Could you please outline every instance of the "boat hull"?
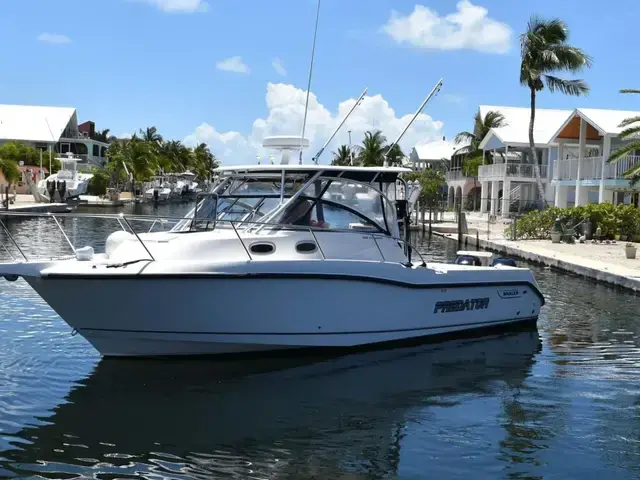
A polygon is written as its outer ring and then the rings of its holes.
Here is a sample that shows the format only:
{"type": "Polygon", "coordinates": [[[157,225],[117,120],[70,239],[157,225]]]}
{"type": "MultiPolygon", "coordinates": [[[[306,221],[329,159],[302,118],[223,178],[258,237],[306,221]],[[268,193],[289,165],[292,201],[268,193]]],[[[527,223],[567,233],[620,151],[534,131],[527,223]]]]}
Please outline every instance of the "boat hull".
{"type": "Polygon", "coordinates": [[[374,346],[444,335],[459,334],[475,330],[535,322],[543,301],[535,288],[525,282],[498,282],[489,284],[449,285],[406,285],[381,279],[300,274],[295,276],[260,278],[245,275],[175,276],[138,278],[26,278],[31,285],[72,328],[85,338],[104,356],[152,356],[230,354],[314,348],[347,349],[374,346]]]}

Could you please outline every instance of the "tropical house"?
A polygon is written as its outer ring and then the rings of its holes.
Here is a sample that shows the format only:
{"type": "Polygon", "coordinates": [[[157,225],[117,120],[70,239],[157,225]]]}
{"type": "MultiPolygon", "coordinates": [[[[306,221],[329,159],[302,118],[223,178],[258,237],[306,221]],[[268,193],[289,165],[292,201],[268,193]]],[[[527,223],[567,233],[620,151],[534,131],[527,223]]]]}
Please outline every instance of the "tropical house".
{"type": "Polygon", "coordinates": [[[612,164],[607,162],[610,155],[628,142],[618,138],[623,129],[618,125],[627,118],[640,116],[640,112],[627,111],[578,108],[571,112],[553,134],[551,141],[557,146],[557,161],[554,167],[552,181],[555,187],[554,205],[561,207],[591,203],[630,203],[634,197],[634,203],[638,203],[637,193],[640,187],[632,187],[623,174],[640,163],[640,151],[636,151],[612,164]]]}
{"type": "Polygon", "coordinates": [[[474,186],[473,178],[465,177],[462,173],[462,155],[456,155],[456,151],[466,145],[448,141],[443,136],[442,139],[432,142],[417,145],[412,149],[407,166],[416,170],[423,170],[429,168],[436,168],[446,171],[447,189],[448,194],[447,196],[449,207],[454,206],[454,199],[458,200],[468,195],[474,186]]]}
{"type": "Polygon", "coordinates": [[[448,141],[443,136],[441,140],[416,145],[412,150],[409,156],[409,163],[406,165],[415,170],[419,171],[431,168],[447,168],[452,155],[458,147],[453,143],[448,141]]]}
{"type": "MultiPolygon", "coordinates": [[[[50,149],[55,154],[63,154],[70,152],[81,159],[81,164],[85,164],[98,167],[104,166],[107,160],[106,155],[109,144],[103,138],[99,138],[95,131],[95,123],[87,122],[79,125],[76,109],[69,107],[59,107],[12,105],[0,105],[0,144],[12,141],[22,142],[32,147],[45,151],[50,149]]],[[[45,163],[49,155],[45,153],[45,163]]]]}
{"type": "Polygon", "coordinates": [[[537,158],[532,162],[528,133],[531,109],[527,108],[483,105],[479,107],[482,116],[491,111],[498,111],[505,117],[504,126],[492,128],[479,145],[483,153],[483,165],[479,168],[478,177],[481,187],[481,212],[490,212],[495,215],[499,213],[506,217],[512,212],[522,211],[535,207],[541,203],[553,203],[554,193],[552,182],[553,165],[557,155],[557,149],[553,143],[555,134],[571,113],[571,110],[537,109],[534,127],[534,139],[537,158]],[[541,189],[538,184],[535,169],[537,169],[541,182],[541,189]]]}

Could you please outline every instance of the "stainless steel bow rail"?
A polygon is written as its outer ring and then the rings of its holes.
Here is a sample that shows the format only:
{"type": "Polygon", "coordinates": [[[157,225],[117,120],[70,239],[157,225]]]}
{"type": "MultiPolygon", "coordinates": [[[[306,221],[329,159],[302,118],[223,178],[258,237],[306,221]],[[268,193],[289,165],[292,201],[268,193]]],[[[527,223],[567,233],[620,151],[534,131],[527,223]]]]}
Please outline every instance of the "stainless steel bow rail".
{"type": "MultiPolygon", "coordinates": [[[[406,245],[419,256],[423,266],[426,266],[426,261],[422,255],[408,240],[376,232],[366,232],[361,230],[347,229],[333,229],[329,230],[313,227],[267,223],[245,220],[236,221],[226,220],[208,220],[204,218],[188,219],[184,217],[115,214],[63,213],[58,214],[31,212],[0,212],[0,228],[25,261],[31,261],[11,233],[3,220],[9,217],[24,218],[22,217],[51,219],[59,230],[75,256],[78,251],[64,230],[59,219],[69,218],[74,219],[87,218],[117,221],[123,231],[133,234],[148,255],[151,261],[155,261],[154,257],[143,240],[134,229],[131,222],[149,222],[152,226],[144,233],[152,233],[154,227],[159,224],[163,231],[172,231],[164,228],[167,223],[173,222],[178,223],[187,220],[195,220],[189,223],[189,228],[184,230],[174,230],[175,234],[186,234],[207,231],[212,231],[219,225],[229,225],[234,232],[250,260],[254,259],[241,236],[237,226],[247,224],[276,228],[281,231],[308,231],[313,239],[323,260],[328,260],[317,237],[316,232],[329,233],[347,233],[366,236],[371,238],[380,254],[382,263],[387,261],[378,242],[378,238],[390,238],[406,245]],[[198,222],[209,222],[213,224],[213,228],[193,229],[193,224],[198,222]]],[[[18,261],[6,244],[0,239],[0,245],[13,261],[18,261]]],[[[50,257],[48,258],[59,259],[69,258],[69,256],[50,257]]]]}

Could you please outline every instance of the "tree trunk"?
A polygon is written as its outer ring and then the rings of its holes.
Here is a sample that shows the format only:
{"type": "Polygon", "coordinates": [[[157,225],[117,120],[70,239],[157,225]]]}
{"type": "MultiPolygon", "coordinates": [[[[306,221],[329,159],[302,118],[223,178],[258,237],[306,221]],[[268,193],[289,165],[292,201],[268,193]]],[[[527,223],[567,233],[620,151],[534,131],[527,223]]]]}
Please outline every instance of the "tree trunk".
{"type": "Polygon", "coordinates": [[[534,87],[530,87],[531,101],[531,112],[529,128],[529,134],[530,152],[532,156],[531,161],[537,186],[538,194],[543,205],[545,201],[545,194],[544,187],[541,180],[537,154],[535,146],[534,133],[535,114],[536,104],[536,92],[534,87]]]}

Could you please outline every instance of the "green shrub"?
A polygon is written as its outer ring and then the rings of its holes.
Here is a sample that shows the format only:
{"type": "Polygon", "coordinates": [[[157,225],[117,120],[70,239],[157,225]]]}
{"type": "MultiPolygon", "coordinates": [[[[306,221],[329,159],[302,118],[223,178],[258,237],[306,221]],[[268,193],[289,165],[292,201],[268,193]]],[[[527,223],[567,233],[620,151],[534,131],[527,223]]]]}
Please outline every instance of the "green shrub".
{"type": "Polygon", "coordinates": [[[92,195],[100,196],[105,194],[109,185],[110,181],[110,176],[105,170],[101,169],[94,169],[92,173],[95,175],[90,179],[87,189],[87,194],[92,195]]]}
{"type": "Polygon", "coordinates": [[[550,238],[550,233],[556,218],[560,218],[561,222],[569,227],[575,227],[579,233],[581,224],[588,219],[592,222],[592,231],[595,232],[596,228],[600,227],[602,235],[608,239],[620,234],[632,236],[640,233],[640,210],[632,205],[619,205],[615,206],[608,202],[601,204],[590,204],[581,206],[565,208],[552,207],[541,211],[533,211],[519,218],[516,224],[516,234],[519,239],[545,239],[550,238]]]}

